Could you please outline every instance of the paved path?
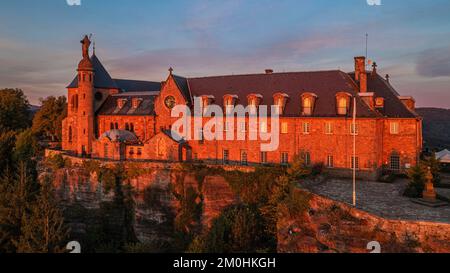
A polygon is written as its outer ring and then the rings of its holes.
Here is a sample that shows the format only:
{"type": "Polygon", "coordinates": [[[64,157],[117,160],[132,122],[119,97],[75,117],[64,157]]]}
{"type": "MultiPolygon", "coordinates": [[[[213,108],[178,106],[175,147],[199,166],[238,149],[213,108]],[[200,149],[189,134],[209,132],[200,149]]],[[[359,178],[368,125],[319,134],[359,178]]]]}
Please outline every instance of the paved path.
{"type": "MultiPolygon", "coordinates": [[[[413,220],[439,222],[443,222],[450,223],[450,206],[435,208],[431,208],[411,202],[409,198],[403,197],[401,194],[406,185],[407,180],[397,180],[394,184],[371,182],[357,181],[357,206],[358,208],[389,219],[404,220],[413,220]]],[[[318,194],[341,202],[352,203],[352,180],[347,180],[330,179],[321,183],[309,181],[302,183],[302,186],[311,191],[318,194]]]]}

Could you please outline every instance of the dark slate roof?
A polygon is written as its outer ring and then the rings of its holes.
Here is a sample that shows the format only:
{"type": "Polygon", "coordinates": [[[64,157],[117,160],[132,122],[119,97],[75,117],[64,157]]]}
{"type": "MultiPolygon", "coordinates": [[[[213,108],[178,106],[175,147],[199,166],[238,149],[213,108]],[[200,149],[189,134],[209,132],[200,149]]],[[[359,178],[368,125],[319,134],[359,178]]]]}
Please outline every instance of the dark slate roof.
{"type": "Polygon", "coordinates": [[[118,79],[114,79],[114,81],[118,87],[121,91],[126,92],[131,92],[152,91],[160,91],[161,89],[161,83],[159,82],[143,81],[134,80],[118,79]]]}
{"type": "MultiPolygon", "coordinates": [[[[95,54],[91,58],[94,70],[94,87],[97,88],[118,88],[118,87],[107,71],[95,54]]],[[[78,86],[78,78],[76,75],[74,79],[71,83],[67,88],[77,88],[78,86]]]]}
{"type": "MultiPolygon", "coordinates": [[[[265,74],[235,75],[198,78],[189,78],[188,81],[190,90],[193,96],[212,95],[215,97],[215,103],[219,105],[223,105],[223,96],[226,94],[232,94],[237,95],[239,99],[238,104],[247,105],[247,96],[251,93],[260,93],[263,97],[262,105],[272,105],[273,101],[273,95],[278,92],[285,93],[290,96],[283,116],[299,116],[301,111],[301,95],[306,92],[314,93],[318,96],[315,106],[313,117],[336,117],[336,93],[341,92],[346,92],[353,95],[357,93],[356,85],[349,75],[341,71],[335,70],[333,71],[301,72],[296,72],[265,74]]],[[[379,115],[373,111],[358,97],[357,102],[357,112],[359,117],[375,117],[379,115]]],[[[350,116],[352,111],[348,111],[350,116]]]]}
{"type": "Polygon", "coordinates": [[[188,79],[185,78],[180,76],[174,75],[173,76],[173,77],[177,85],[185,99],[188,103],[192,103],[191,98],[191,94],[188,82],[188,79]]]}
{"type": "Polygon", "coordinates": [[[155,115],[154,108],[154,102],[157,94],[148,95],[144,94],[139,94],[127,95],[127,93],[120,93],[122,94],[109,96],[97,112],[97,115],[132,115],[136,116],[145,115],[155,115]],[[143,100],[137,109],[132,108],[132,98],[140,98],[143,100]],[[121,98],[127,99],[126,103],[120,110],[117,106],[117,100],[121,98]]]}
{"type": "Polygon", "coordinates": [[[129,131],[124,130],[120,130],[114,129],[116,130],[111,130],[104,133],[101,137],[101,138],[106,137],[112,141],[126,142],[130,143],[134,143],[138,142],[138,139],[135,134],[129,131]]]}
{"type": "MultiPolygon", "coordinates": [[[[368,92],[373,92],[376,97],[380,97],[384,98],[385,102],[384,108],[376,110],[382,115],[393,118],[415,118],[419,117],[419,115],[409,110],[401,101],[398,97],[399,95],[397,91],[393,88],[391,84],[378,74],[376,76],[372,76],[370,72],[367,72],[368,86],[368,92]]],[[[353,80],[354,78],[354,73],[349,73],[353,80]]]]}

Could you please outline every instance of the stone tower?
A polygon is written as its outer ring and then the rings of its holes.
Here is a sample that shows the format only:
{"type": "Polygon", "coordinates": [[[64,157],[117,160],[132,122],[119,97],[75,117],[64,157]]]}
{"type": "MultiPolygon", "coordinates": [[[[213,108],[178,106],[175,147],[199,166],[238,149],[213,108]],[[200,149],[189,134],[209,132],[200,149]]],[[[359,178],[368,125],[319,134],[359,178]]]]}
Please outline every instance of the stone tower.
{"type": "Polygon", "coordinates": [[[89,49],[91,42],[89,38],[86,35],[81,42],[82,46],[82,54],[83,58],[80,62],[78,66],[78,108],[76,113],[78,122],[77,135],[77,151],[80,155],[87,156],[92,155],[92,145],[94,138],[94,70],[92,62],[89,56],[89,49]]]}

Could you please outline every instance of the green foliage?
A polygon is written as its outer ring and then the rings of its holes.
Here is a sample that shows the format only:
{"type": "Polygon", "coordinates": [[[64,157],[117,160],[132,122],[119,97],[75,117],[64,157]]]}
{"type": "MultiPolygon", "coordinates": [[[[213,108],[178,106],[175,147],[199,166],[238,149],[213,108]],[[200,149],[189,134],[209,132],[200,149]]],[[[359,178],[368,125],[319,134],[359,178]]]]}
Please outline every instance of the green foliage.
{"type": "Polygon", "coordinates": [[[301,156],[296,156],[293,161],[288,170],[287,169],[287,174],[290,180],[297,181],[303,179],[304,179],[312,174],[312,170],[307,166],[301,156]]]}
{"type": "Polygon", "coordinates": [[[422,196],[422,193],[425,187],[426,177],[425,179],[426,173],[425,169],[423,165],[418,164],[410,169],[408,173],[409,179],[410,177],[410,181],[404,193],[405,196],[413,198],[418,198],[422,196]]]}
{"type": "Polygon", "coordinates": [[[142,167],[142,166],[137,163],[134,163],[130,162],[132,163],[127,163],[126,168],[126,178],[129,179],[137,178],[142,175],[146,174],[148,171],[147,169],[143,168],[142,167]]]}
{"type": "Polygon", "coordinates": [[[302,214],[303,213],[308,210],[310,206],[309,204],[311,197],[308,193],[303,191],[297,190],[296,190],[290,193],[279,205],[279,210],[285,210],[289,212],[289,214],[293,216],[302,214]]]}
{"type": "Polygon", "coordinates": [[[70,159],[66,159],[60,154],[54,154],[56,155],[49,156],[45,158],[45,165],[52,169],[54,171],[58,170],[67,166],[71,165],[70,159]]]}
{"type": "Polygon", "coordinates": [[[271,196],[276,179],[285,173],[285,169],[282,167],[257,167],[255,172],[247,173],[236,171],[223,173],[224,178],[228,181],[231,187],[244,203],[256,205],[260,206],[266,204],[271,196]]]}
{"type": "Polygon", "coordinates": [[[10,172],[3,176],[0,183],[0,252],[7,252],[12,253],[16,252],[49,253],[62,251],[61,244],[65,244],[64,239],[67,234],[67,230],[63,224],[64,220],[61,213],[57,207],[54,199],[50,181],[48,180],[42,186],[32,177],[28,176],[27,168],[24,162],[20,162],[17,174],[10,172]]]}
{"type": "Polygon", "coordinates": [[[13,155],[14,160],[17,162],[22,161],[26,161],[30,160],[36,156],[39,150],[38,144],[36,139],[31,130],[32,129],[27,129],[17,135],[13,155]]]}
{"type": "Polygon", "coordinates": [[[28,203],[33,201],[34,195],[34,186],[32,186],[33,181],[27,176],[25,164],[22,163],[20,167],[20,173],[19,175],[8,170],[1,179],[0,184],[0,252],[5,253],[12,253],[17,251],[16,245],[14,243],[20,240],[20,238],[22,231],[22,219],[23,215],[27,215],[28,203]]]}
{"type": "Polygon", "coordinates": [[[40,109],[34,117],[32,126],[32,130],[34,134],[40,138],[51,141],[62,141],[62,123],[63,119],[67,116],[67,106],[66,99],[63,95],[57,98],[51,96],[47,98],[40,101],[42,105],[40,109]]]}
{"type": "Polygon", "coordinates": [[[96,173],[98,175],[100,174],[102,167],[101,163],[99,161],[93,160],[84,160],[82,164],[82,170],[85,171],[85,174],[88,175],[92,173],[96,173]]]}
{"type": "Polygon", "coordinates": [[[14,242],[18,253],[64,253],[65,251],[64,247],[68,236],[68,230],[64,223],[64,219],[61,211],[57,206],[54,196],[54,190],[50,180],[47,178],[43,183],[35,201],[27,204],[28,213],[24,213],[21,220],[21,235],[18,241],[14,242]]]}
{"type": "Polygon", "coordinates": [[[260,252],[262,249],[273,248],[273,246],[267,246],[268,239],[269,235],[264,232],[260,227],[264,225],[263,220],[257,208],[251,206],[241,205],[237,205],[228,208],[222,212],[220,216],[213,221],[212,226],[208,233],[195,238],[188,250],[189,252],[202,253],[249,253],[260,252]]]}
{"type": "Polygon", "coordinates": [[[5,170],[14,168],[14,164],[12,155],[15,147],[16,133],[12,131],[8,131],[0,134],[0,176],[4,174],[5,170]]]}
{"type": "Polygon", "coordinates": [[[0,91],[0,133],[4,133],[10,131],[19,131],[27,128],[30,124],[29,104],[22,90],[18,89],[4,89],[0,91]]]}

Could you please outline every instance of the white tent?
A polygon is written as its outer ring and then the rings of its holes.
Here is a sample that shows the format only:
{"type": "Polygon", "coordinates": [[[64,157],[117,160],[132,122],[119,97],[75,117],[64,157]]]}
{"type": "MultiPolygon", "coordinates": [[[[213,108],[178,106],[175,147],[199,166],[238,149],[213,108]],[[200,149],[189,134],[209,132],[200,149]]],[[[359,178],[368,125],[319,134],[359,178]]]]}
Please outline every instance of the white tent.
{"type": "Polygon", "coordinates": [[[450,163],[450,151],[446,149],[443,150],[443,151],[436,153],[436,159],[440,160],[441,163],[450,163]]]}

